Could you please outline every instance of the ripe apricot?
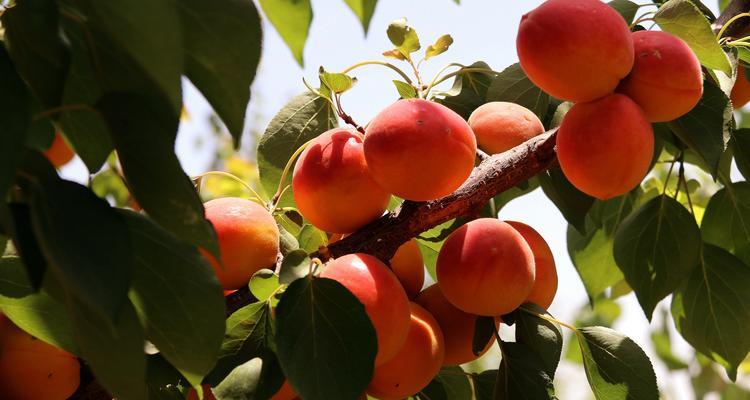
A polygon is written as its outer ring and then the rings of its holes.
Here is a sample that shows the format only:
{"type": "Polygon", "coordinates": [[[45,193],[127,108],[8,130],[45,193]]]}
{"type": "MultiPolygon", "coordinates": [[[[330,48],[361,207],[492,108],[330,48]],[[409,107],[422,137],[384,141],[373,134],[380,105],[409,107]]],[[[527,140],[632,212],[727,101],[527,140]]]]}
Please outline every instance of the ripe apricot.
{"type": "Polygon", "coordinates": [[[324,268],[320,276],[338,281],[357,297],[364,306],[376,332],[378,345],[378,350],[375,361],[376,367],[394,356],[403,344],[409,330],[409,301],[403,288],[393,272],[384,264],[376,258],[370,255],[357,253],[343,256],[332,261],[324,268]]]}
{"type": "Polygon", "coordinates": [[[410,312],[411,316],[407,339],[396,355],[381,366],[376,367],[367,392],[381,400],[398,400],[415,394],[425,387],[440,370],[444,356],[444,339],[441,329],[434,317],[425,309],[414,303],[410,303],[410,312]]]}
{"type": "Polygon", "coordinates": [[[475,355],[472,349],[476,323],[478,316],[464,312],[457,308],[445,298],[438,284],[434,284],[421,292],[414,301],[433,315],[443,332],[445,344],[445,353],[443,365],[459,365],[476,360],[490,348],[495,341],[494,335],[480,355],[475,355]]]}
{"type": "Polygon", "coordinates": [[[293,400],[298,398],[296,393],[286,379],[283,384],[279,390],[272,396],[270,400],[293,400]]]}
{"type": "Polygon", "coordinates": [[[613,92],[621,79],[628,75],[634,63],[633,42],[627,23],[615,10],[599,0],[548,0],[521,18],[516,44],[521,67],[531,81],[544,91],[557,98],[577,102],[591,101],[613,92]]]}
{"type": "Polygon", "coordinates": [[[537,116],[530,110],[514,103],[504,102],[490,102],[479,107],[470,115],[468,122],[476,136],[478,145],[481,149],[490,154],[497,154],[508,150],[544,132],[544,126],[537,116]]]}
{"type": "Polygon", "coordinates": [[[363,138],[361,134],[345,128],[337,128],[325,132],[311,142],[302,153],[295,166],[292,183],[295,201],[301,214],[314,225],[323,230],[334,233],[350,233],[380,216],[387,207],[390,195],[373,180],[363,152],[363,138]]]}
{"type": "Polygon", "coordinates": [[[569,181],[578,189],[591,196],[604,200],[624,194],[636,187],[647,173],[652,159],[654,148],[654,137],[651,125],[640,107],[628,97],[620,94],[614,94],[592,102],[575,104],[563,119],[557,135],[557,156],[563,172],[569,181]]]}
{"type": "Polygon", "coordinates": [[[473,169],[476,156],[476,139],[469,126],[463,118],[448,108],[437,103],[421,99],[408,99],[395,102],[380,112],[368,125],[365,137],[364,151],[368,166],[375,180],[384,188],[399,197],[410,200],[421,201],[433,200],[449,194],[459,187],[468,177],[473,169]]]}
{"type": "Polygon", "coordinates": [[[513,221],[506,221],[522,235],[529,245],[534,256],[535,270],[535,278],[532,290],[525,302],[530,302],[536,304],[544,309],[548,309],[554,299],[558,285],[558,278],[553,254],[549,246],[542,236],[533,228],[521,222],[513,221]]]}
{"type": "Polygon", "coordinates": [[[635,61],[632,71],[621,83],[617,91],[628,96],[640,106],[650,122],[665,122],[674,120],[692,110],[701,98],[703,91],[703,79],[700,62],[687,44],[681,39],[669,33],[658,31],[639,31],[633,33],[635,61]]]}
{"type": "Polygon", "coordinates": [[[736,80],[731,92],[731,96],[730,96],[734,109],[739,109],[741,108],[750,101],[750,81],[748,81],[746,73],[744,67],[739,67],[736,80]]]}
{"type": "Polygon", "coordinates": [[[279,231],[274,219],[265,208],[249,200],[231,197],[209,200],[204,204],[206,217],[213,225],[216,232],[220,249],[221,264],[208,252],[201,250],[210,262],[222,286],[225,291],[238,289],[246,285],[254,273],[261,269],[274,265],[279,249],[279,231]]]}
{"type": "Polygon", "coordinates": [[[70,162],[75,157],[75,153],[59,132],[57,132],[50,147],[44,152],[45,155],[55,168],[59,168],[70,162]]]}
{"type": "Polygon", "coordinates": [[[42,341],[25,332],[12,323],[8,318],[0,323],[0,379],[0,397],[17,400],[34,400],[43,399],[47,400],[66,399],[74,393],[80,384],[80,364],[75,356],[42,341]]]}
{"type": "Polygon", "coordinates": [[[488,316],[498,316],[511,312],[524,302],[531,292],[534,280],[534,258],[531,249],[521,234],[507,223],[491,218],[482,218],[467,223],[450,234],[444,243],[437,260],[437,276],[440,287],[445,297],[456,307],[467,313],[488,316]]]}
{"type": "Polygon", "coordinates": [[[390,262],[391,268],[402,285],[408,297],[412,300],[420,291],[424,283],[425,272],[423,258],[417,242],[414,238],[399,247],[390,262]]]}

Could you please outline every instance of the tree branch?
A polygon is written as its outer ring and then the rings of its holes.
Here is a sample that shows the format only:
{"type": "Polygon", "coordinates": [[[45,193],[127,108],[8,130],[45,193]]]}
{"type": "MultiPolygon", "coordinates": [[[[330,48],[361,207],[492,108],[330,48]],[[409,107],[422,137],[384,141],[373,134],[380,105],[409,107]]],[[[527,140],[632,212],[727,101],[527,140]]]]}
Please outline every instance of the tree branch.
{"type": "MultiPolygon", "coordinates": [[[[713,30],[717,32],[731,19],[735,16],[750,11],[750,0],[732,0],[732,1],[717,18],[712,25],[713,30]]],[[[724,36],[735,37],[739,37],[747,33],[750,26],[750,18],[744,18],[735,22],[725,30],[724,36]]]]}

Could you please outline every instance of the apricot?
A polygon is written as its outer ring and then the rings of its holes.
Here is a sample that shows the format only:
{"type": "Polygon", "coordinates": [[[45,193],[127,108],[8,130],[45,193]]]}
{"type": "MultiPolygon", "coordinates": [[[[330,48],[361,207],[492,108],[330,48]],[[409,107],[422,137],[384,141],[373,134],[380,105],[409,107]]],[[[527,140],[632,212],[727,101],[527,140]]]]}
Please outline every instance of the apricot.
{"type": "MultiPolygon", "coordinates": [[[[216,400],[216,398],[212,391],[211,386],[207,384],[203,384],[202,387],[203,395],[203,399],[206,400],[216,400]]],[[[188,393],[187,400],[198,400],[198,397],[194,388],[191,388],[189,392],[188,393]]]]}
{"type": "Polygon", "coordinates": [[[476,323],[478,316],[461,311],[448,301],[443,294],[438,284],[434,284],[421,292],[414,301],[433,315],[443,332],[445,345],[445,353],[443,365],[459,365],[476,360],[488,350],[495,341],[494,335],[479,355],[475,355],[472,349],[476,323]]]}
{"type": "Polygon", "coordinates": [[[575,104],[563,119],[557,135],[557,154],[560,166],[567,179],[577,188],[588,195],[604,200],[624,194],[635,188],[648,172],[654,151],[654,137],[651,125],[640,107],[628,97],[620,94],[614,94],[592,102],[575,104]]]}
{"type": "Polygon", "coordinates": [[[694,108],[702,96],[703,90],[703,79],[700,62],[686,43],[681,39],[669,33],[658,31],[639,31],[633,33],[635,61],[631,72],[620,84],[617,91],[628,96],[641,107],[650,122],[666,122],[679,118],[694,108]]]}
{"type": "Polygon", "coordinates": [[[388,267],[375,257],[365,254],[356,253],[343,256],[332,261],[324,268],[320,276],[338,281],[357,297],[364,306],[376,332],[378,346],[378,350],[375,361],[376,367],[394,356],[403,344],[409,330],[409,301],[405,292],[395,275],[388,267]]]}
{"type": "Polygon", "coordinates": [[[414,298],[421,290],[424,283],[425,272],[423,258],[417,242],[414,238],[399,247],[390,262],[391,268],[402,285],[409,299],[414,298]]]}
{"type": "Polygon", "coordinates": [[[363,138],[361,134],[344,128],[336,128],[322,134],[308,145],[299,158],[294,168],[292,184],[295,202],[301,214],[314,225],[323,230],[334,233],[350,233],[382,215],[388,204],[390,195],[373,180],[364,155],[363,146],[363,138]]]}
{"type": "Polygon", "coordinates": [[[480,148],[490,154],[497,154],[508,150],[544,132],[544,126],[537,116],[530,110],[514,103],[504,102],[490,102],[479,107],[470,115],[468,122],[475,135],[480,148]]]}
{"type": "Polygon", "coordinates": [[[415,394],[428,385],[435,375],[440,371],[444,356],[444,341],[443,334],[435,318],[425,309],[414,303],[410,303],[410,312],[411,316],[408,334],[405,342],[396,355],[384,364],[375,368],[372,379],[368,387],[367,393],[381,400],[398,400],[415,394]]]}
{"type": "Polygon", "coordinates": [[[627,23],[615,10],[599,0],[548,0],[521,18],[516,44],[521,67],[531,81],[544,91],[557,98],[577,102],[591,101],[613,92],[621,79],[628,75],[634,63],[633,42],[627,23]]]}
{"type": "Polygon", "coordinates": [[[75,154],[70,146],[58,131],[57,132],[50,147],[43,153],[53,165],[55,168],[59,168],[70,162],[74,158],[75,154]]]}
{"type": "Polygon", "coordinates": [[[456,307],[467,313],[488,316],[498,316],[511,312],[524,302],[531,292],[535,277],[533,253],[522,235],[507,223],[491,218],[482,218],[470,222],[460,227],[449,235],[440,251],[437,261],[437,276],[440,287],[445,297],[456,307]]]}
{"type": "Polygon", "coordinates": [[[732,89],[730,98],[732,102],[734,109],[739,109],[741,108],[750,101],[750,81],[748,81],[744,66],[738,68],[737,77],[735,83],[732,89]]]}
{"type": "Polygon", "coordinates": [[[474,166],[476,155],[476,139],[467,122],[460,116],[448,108],[437,103],[421,99],[408,99],[398,101],[385,108],[368,125],[365,137],[364,151],[368,166],[374,178],[382,187],[399,197],[410,200],[421,201],[433,200],[449,194],[459,187],[469,176],[474,166]]]}
{"type": "Polygon", "coordinates": [[[525,302],[530,302],[536,304],[544,309],[548,309],[554,299],[558,285],[558,278],[553,254],[549,246],[542,236],[533,228],[521,222],[513,221],[505,221],[521,234],[528,244],[531,249],[534,256],[535,272],[535,278],[532,290],[525,302]]]}
{"type": "Polygon", "coordinates": [[[43,399],[47,400],[66,399],[76,391],[80,383],[80,364],[75,356],[42,341],[25,332],[19,328],[8,319],[4,319],[0,324],[0,383],[0,397],[17,400],[34,400],[43,399]]]}
{"type": "Polygon", "coordinates": [[[279,390],[272,396],[270,400],[293,400],[298,398],[296,393],[286,379],[283,384],[279,390]]]}
{"type": "Polygon", "coordinates": [[[208,259],[225,291],[238,289],[246,285],[254,273],[261,269],[274,265],[279,249],[279,230],[273,217],[265,208],[249,200],[232,197],[226,197],[208,201],[204,204],[206,217],[213,225],[216,232],[220,250],[221,264],[205,250],[200,250],[208,259]]]}

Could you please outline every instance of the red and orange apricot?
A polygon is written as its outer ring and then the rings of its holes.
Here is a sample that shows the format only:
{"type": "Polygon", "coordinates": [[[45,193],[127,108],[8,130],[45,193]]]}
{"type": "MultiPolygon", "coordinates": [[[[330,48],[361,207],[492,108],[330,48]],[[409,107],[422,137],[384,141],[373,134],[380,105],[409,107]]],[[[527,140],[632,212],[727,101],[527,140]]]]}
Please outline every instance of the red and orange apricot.
{"type": "Polygon", "coordinates": [[[467,313],[488,316],[498,316],[511,312],[524,302],[531,292],[535,277],[534,257],[531,249],[521,234],[510,225],[497,219],[483,218],[467,223],[450,234],[442,247],[437,260],[437,276],[440,287],[445,297],[456,307],[467,313]]]}
{"type": "Polygon", "coordinates": [[[504,102],[490,102],[479,107],[470,115],[468,122],[477,139],[478,147],[490,154],[497,154],[508,150],[544,132],[544,126],[537,116],[530,110],[514,103],[504,102]]]}
{"type": "Polygon", "coordinates": [[[352,293],[363,304],[376,332],[378,349],[374,365],[380,365],[395,355],[403,344],[409,331],[409,301],[405,292],[395,275],[388,267],[375,257],[365,254],[356,253],[343,256],[336,259],[325,266],[320,276],[338,281],[352,293]]]}
{"type": "Polygon", "coordinates": [[[272,396],[270,400],[294,400],[298,398],[297,394],[291,386],[288,380],[285,380],[283,384],[277,392],[272,396]]]}
{"type": "Polygon", "coordinates": [[[516,43],[521,66],[529,79],[544,91],[557,98],[577,102],[591,101],[613,92],[620,81],[630,72],[634,62],[633,41],[627,23],[615,10],[599,0],[549,0],[522,17],[516,43]]]}
{"type": "Polygon", "coordinates": [[[376,367],[367,392],[381,400],[399,400],[415,394],[425,387],[440,370],[444,355],[444,340],[440,327],[434,317],[422,307],[414,303],[410,303],[410,322],[408,334],[405,342],[396,355],[381,366],[376,367]]]}
{"type": "Polygon", "coordinates": [[[650,122],[665,122],[674,120],[692,110],[701,98],[703,91],[703,79],[700,62],[687,44],[681,39],[669,33],[658,31],[639,31],[633,33],[635,61],[632,71],[621,83],[617,91],[628,96],[640,106],[650,122]]]}
{"type": "Polygon", "coordinates": [[[533,228],[521,222],[513,221],[506,221],[522,235],[529,245],[534,256],[535,266],[535,278],[532,290],[525,302],[530,302],[536,304],[545,309],[551,305],[557,291],[558,283],[558,278],[553,254],[549,246],[542,236],[533,228]]]}
{"type": "Polygon", "coordinates": [[[390,262],[390,266],[402,285],[408,297],[412,299],[419,293],[424,284],[425,272],[423,258],[416,239],[412,239],[399,247],[390,262]]]}
{"type": "Polygon", "coordinates": [[[640,107],[628,97],[620,94],[614,94],[592,102],[575,104],[563,119],[557,135],[557,154],[560,166],[567,179],[577,188],[588,195],[604,200],[624,194],[636,187],[648,172],[654,151],[654,137],[651,125],[640,107]]]}
{"type": "Polygon", "coordinates": [[[494,335],[480,355],[475,355],[472,349],[476,323],[478,316],[461,311],[448,301],[443,294],[438,284],[434,284],[421,292],[414,301],[431,313],[438,323],[444,335],[445,348],[444,365],[459,365],[476,360],[488,350],[495,341],[494,335]]]}
{"type": "Polygon", "coordinates": [[[59,132],[57,132],[50,147],[43,153],[53,165],[55,168],[59,168],[70,162],[74,158],[75,154],[73,150],[59,132]]]}
{"type": "Polygon", "coordinates": [[[374,178],[383,188],[404,199],[419,201],[433,200],[449,194],[459,187],[468,177],[473,169],[476,156],[476,139],[466,121],[452,110],[440,104],[422,99],[409,99],[396,101],[379,113],[368,125],[365,136],[364,151],[368,166],[374,178]]]}
{"type": "Polygon", "coordinates": [[[216,232],[220,250],[221,263],[204,250],[200,250],[208,259],[225,291],[238,289],[247,284],[254,273],[261,269],[274,265],[279,249],[279,231],[274,219],[268,211],[260,205],[249,200],[231,197],[209,200],[204,204],[206,217],[213,225],[216,232]]]}
{"type": "Polygon", "coordinates": [[[322,134],[308,145],[295,164],[292,184],[295,202],[301,214],[316,227],[332,233],[350,233],[380,216],[388,205],[390,194],[380,187],[372,177],[363,150],[363,138],[360,133],[344,128],[336,128],[322,134]]]}
{"type": "Polygon", "coordinates": [[[736,80],[731,92],[731,96],[730,96],[734,109],[740,109],[750,101],[750,81],[748,81],[745,69],[744,67],[739,67],[736,80]]]}

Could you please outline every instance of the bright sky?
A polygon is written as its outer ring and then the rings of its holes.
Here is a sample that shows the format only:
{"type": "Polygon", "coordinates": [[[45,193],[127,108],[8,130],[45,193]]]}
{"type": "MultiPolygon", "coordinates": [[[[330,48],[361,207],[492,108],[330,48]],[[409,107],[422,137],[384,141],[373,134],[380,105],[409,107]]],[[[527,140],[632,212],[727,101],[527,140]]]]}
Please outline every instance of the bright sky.
{"type": "MultiPolygon", "coordinates": [[[[321,65],[330,71],[337,71],[363,60],[381,59],[380,53],[392,47],[384,33],[389,21],[405,16],[418,33],[424,48],[442,34],[450,33],[455,41],[448,52],[429,61],[423,66],[423,76],[427,79],[449,62],[471,63],[481,59],[498,71],[516,62],[515,38],[521,15],[543,2],[538,0],[493,1],[463,0],[460,6],[449,0],[380,0],[370,27],[370,34],[365,37],[357,19],[342,1],[314,0],[313,5],[315,15],[305,51],[305,69],[300,69],[274,29],[266,23],[262,62],[253,86],[253,96],[248,114],[247,134],[244,151],[255,145],[249,138],[251,132],[261,132],[274,113],[284,105],[290,97],[305,90],[301,80],[304,76],[311,82],[317,82],[317,70],[321,65]]],[[[547,240],[555,255],[560,281],[557,297],[550,310],[551,314],[564,321],[573,322],[574,314],[587,300],[585,291],[575,270],[570,261],[566,247],[566,222],[551,202],[538,190],[503,208],[500,218],[523,221],[538,230],[547,240]]],[[[186,171],[192,175],[204,172],[213,156],[212,142],[208,120],[210,109],[203,98],[188,84],[185,89],[185,102],[192,119],[182,125],[176,149],[186,171]],[[196,141],[203,141],[205,145],[196,148],[196,141]]],[[[355,88],[343,96],[344,109],[363,125],[380,110],[399,97],[390,80],[398,78],[393,72],[382,67],[370,66],[352,72],[359,80],[355,88]]],[[[647,320],[631,293],[617,302],[623,306],[623,315],[614,327],[631,337],[648,352],[652,360],[656,359],[648,339],[647,320]]],[[[592,399],[581,365],[562,365],[557,377],[558,396],[563,399],[592,399]]],[[[657,364],[657,375],[666,399],[690,399],[689,376],[684,372],[668,375],[663,365],[657,364]]],[[[86,173],[78,159],[64,174],[79,179],[86,173]]],[[[672,339],[681,356],[690,357],[689,347],[675,334],[672,339]]],[[[668,307],[668,299],[659,307],[668,307]]]]}

